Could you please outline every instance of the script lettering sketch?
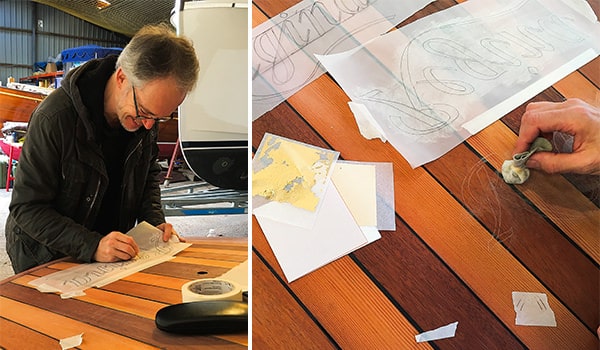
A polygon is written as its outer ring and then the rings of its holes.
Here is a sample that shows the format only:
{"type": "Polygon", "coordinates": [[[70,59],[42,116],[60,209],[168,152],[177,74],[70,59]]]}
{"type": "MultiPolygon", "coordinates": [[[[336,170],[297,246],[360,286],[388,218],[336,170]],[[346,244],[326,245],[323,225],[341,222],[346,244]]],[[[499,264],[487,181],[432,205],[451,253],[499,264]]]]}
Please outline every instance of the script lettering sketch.
{"type": "Polygon", "coordinates": [[[252,48],[253,116],[254,120],[281,102],[324,73],[325,70],[313,54],[330,54],[351,49],[385,32],[432,0],[415,0],[408,4],[391,0],[304,0],[253,29],[252,48]]]}
{"type": "MultiPolygon", "coordinates": [[[[469,130],[463,125],[504,103],[514,107],[527,100],[522,93],[531,94],[531,87],[540,88],[536,84],[564,65],[597,45],[585,29],[592,23],[580,23],[567,9],[562,13],[556,14],[535,0],[505,1],[503,7],[492,11],[484,11],[486,0],[475,2],[480,8],[467,8],[468,2],[430,16],[371,41],[358,49],[335,55],[319,56],[319,59],[353,101],[366,107],[389,140],[414,167],[437,158],[470,136],[469,130]]],[[[555,7],[564,6],[556,2],[555,7]]]]}
{"type": "MultiPolygon", "coordinates": [[[[291,57],[295,54],[300,52],[309,45],[340,26],[345,22],[368,7],[371,1],[343,1],[316,1],[304,7],[291,12],[283,12],[278,16],[280,20],[277,24],[260,33],[253,38],[253,46],[256,60],[253,59],[254,79],[259,73],[264,75],[278,85],[283,85],[289,82],[294,78],[296,71],[295,62],[291,57]]],[[[306,77],[299,79],[299,83],[285,89],[283,93],[294,90],[312,80],[321,70],[320,64],[315,59],[315,65],[306,77]]],[[[333,52],[337,46],[353,36],[352,32],[340,31],[339,36],[326,48],[319,53],[325,54],[333,52]]],[[[278,94],[254,95],[254,100],[263,100],[272,98],[278,94]]]]}
{"type": "MultiPolygon", "coordinates": [[[[520,26],[495,33],[484,33],[492,36],[479,38],[477,46],[471,45],[471,41],[463,43],[450,37],[444,33],[454,32],[462,27],[480,27],[484,23],[476,21],[446,25],[426,32],[411,40],[401,56],[397,83],[388,94],[380,89],[367,91],[361,99],[387,106],[389,123],[405,134],[419,135],[432,134],[448,128],[447,132],[454,133],[456,120],[465,120],[461,115],[459,103],[435,103],[436,100],[452,100],[459,96],[475,95],[480,96],[486,93],[480,86],[488,87],[482,83],[495,81],[512,72],[518,73],[523,81],[534,79],[540,69],[534,65],[536,58],[543,58],[545,52],[556,51],[550,40],[554,40],[557,44],[579,42],[584,38],[577,35],[565,21],[555,16],[538,20],[538,27],[520,26]],[[423,55],[431,58],[427,60],[418,59],[423,55]],[[423,65],[432,62],[436,65],[423,65]]],[[[476,29],[469,33],[478,33],[476,29]]]]}
{"type": "Polygon", "coordinates": [[[130,260],[111,263],[103,263],[99,262],[79,265],[36,279],[30,283],[42,291],[59,292],[65,294],[83,290],[94,286],[101,286],[162,262],[172,259],[175,254],[191,245],[174,241],[162,242],[162,231],[143,221],[127,233],[134,238],[140,249],[138,255],[130,260]]]}

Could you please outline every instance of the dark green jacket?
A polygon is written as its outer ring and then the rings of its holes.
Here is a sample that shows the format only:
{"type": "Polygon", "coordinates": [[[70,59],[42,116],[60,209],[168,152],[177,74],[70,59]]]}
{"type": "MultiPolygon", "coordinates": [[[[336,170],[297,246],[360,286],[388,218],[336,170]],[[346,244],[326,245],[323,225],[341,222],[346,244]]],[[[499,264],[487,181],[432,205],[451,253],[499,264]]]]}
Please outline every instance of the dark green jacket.
{"type": "MultiPolygon", "coordinates": [[[[103,197],[108,185],[108,178],[102,153],[95,139],[95,126],[80,96],[86,91],[80,91],[75,81],[83,74],[93,74],[96,65],[115,64],[116,58],[93,60],[70,72],[63,81],[62,86],[49,95],[32,114],[19,161],[6,228],[7,250],[16,273],[64,256],[70,256],[84,262],[91,262],[102,235],[91,230],[98,214],[103,197]]],[[[158,152],[157,139],[157,124],[150,131],[140,127],[127,148],[123,150],[126,156],[122,188],[122,205],[120,209],[119,227],[114,227],[115,231],[126,232],[138,222],[145,221],[157,226],[165,221],[160,202],[160,192],[158,175],[160,168],[156,161],[158,152]]],[[[106,86],[106,81],[98,81],[99,86],[106,86]]]]}

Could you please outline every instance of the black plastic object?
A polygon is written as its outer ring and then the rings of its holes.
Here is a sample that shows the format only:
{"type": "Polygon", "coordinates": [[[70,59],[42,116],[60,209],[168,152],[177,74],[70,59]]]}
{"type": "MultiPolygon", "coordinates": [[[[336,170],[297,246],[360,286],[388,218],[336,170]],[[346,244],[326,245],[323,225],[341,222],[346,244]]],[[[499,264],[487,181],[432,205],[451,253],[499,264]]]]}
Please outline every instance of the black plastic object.
{"type": "Polygon", "coordinates": [[[243,332],[248,330],[248,304],[240,301],[233,301],[221,300],[219,301],[202,301],[190,302],[172,305],[160,309],[156,314],[155,321],[157,328],[167,332],[183,334],[213,334],[234,333],[243,332]]]}

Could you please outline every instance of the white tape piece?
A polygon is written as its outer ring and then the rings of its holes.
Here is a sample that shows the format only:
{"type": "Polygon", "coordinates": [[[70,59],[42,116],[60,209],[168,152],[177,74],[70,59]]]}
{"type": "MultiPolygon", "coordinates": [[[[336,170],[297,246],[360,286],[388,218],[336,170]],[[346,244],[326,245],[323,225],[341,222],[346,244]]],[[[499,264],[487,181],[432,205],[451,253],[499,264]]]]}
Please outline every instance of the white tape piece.
{"type": "Polygon", "coordinates": [[[182,286],[182,301],[185,302],[219,300],[235,300],[242,301],[242,288],[236,283],[232,281],[223,279],[200,279],[198,280],[190,281],[182,286]]]}
{"type": "Polygon", "coordinates": [[[415,336],[416,342],[421,342],[438,340],[448,338],[454,337],[457,328],[458,322],[453,322],[453,323],[425,332],[419,334],[415,336]]]}
{"type": "Polygon", "coordinates": [[[81,334],[66,338],[59,340],[59,343],[62,349],[63,350],[71,349],[77,347],[81,345],[83,341],[83,333],[81,333],[81,334]]]}
{"type": "Polygon", "coordinates": [[[353,113],[360,132],[366,139],[370,139],[379,138],[382,142],[386,142],[387,140],[385,133],[381,127],[364,104],[362,104],[350,101],[348,104],[350,108],[353,113]]]}

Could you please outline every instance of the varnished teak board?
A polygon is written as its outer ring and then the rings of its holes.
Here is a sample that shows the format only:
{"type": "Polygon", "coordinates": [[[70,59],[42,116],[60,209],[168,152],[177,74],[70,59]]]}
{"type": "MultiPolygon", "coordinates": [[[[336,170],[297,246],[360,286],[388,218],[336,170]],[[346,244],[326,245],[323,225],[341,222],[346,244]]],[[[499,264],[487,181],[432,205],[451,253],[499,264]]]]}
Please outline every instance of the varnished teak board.
{"type": "MultiPolygon", "coordinates": [[[[397,231],[382,233],[381,239],[308,275],[288,284],[257,222],[253,220],[253,345],[260,349],[313,349],[335,348],[352,349],[403,349],[436,347],[442,349],[598,349],[595,329],[599,326],[600,272],[600,212],[597,206],[598,177],[582,177],[551,175],[535,172],[524,186],[509,186],[504,183],[499,172],[503,160],[510,158],[525,104],[437,160],[413,170],[390,144],[365,140],[359,133],[347,103],[349,99],[330,77],[324,75],[252,124],[253,148],[257,148],[265,131],[318,146],[337,150],[345,160],[393,162],[397,231]],[[558,328],[516,326],[511,291],[546,292],[557,319],[558,328]],[[456,337],[425,344],[416,344],[414,334],[459,321],[456,337]]],[[[558,101],[572,97],[578,97],[600,107],[600,60],[596,59],[532,99],[558,101]]],[[[253,2],[253,26],[293,5],[296,1],[258,1],[253,2]]],[[[402,24],[451,6],[456,2],[438,0],[402,24]]]]}
{"type": "Polygon", "coordinates": [[[85,296],[63,300],[57,294],[44,294],[29,286],[28,281],[74,265],[70,262],[58,262],[28,271],[3,281],[0,285],[0,348],[13,349],[48,349],[57,348],[59,339],[84,333],[81,349],[200,349],[205,348],[236,349],[247,348],[247,334],[233,334],[214,336],[186,336],[166,333],[157,329],[154,323],[155,312],[168,305],[181,303],[181,286],[188,281],[200,278],[215,278],[247,259],[247,239],[201,239],[193,241],[194,245],[180,253],[176,259],[142,271],[100,288],[86,289],[85,296]],[[178,263],[177,259],[187,259],[178,263]]]}

